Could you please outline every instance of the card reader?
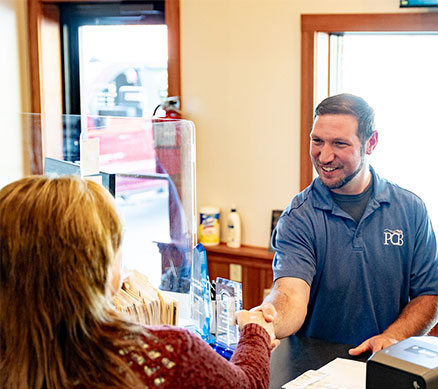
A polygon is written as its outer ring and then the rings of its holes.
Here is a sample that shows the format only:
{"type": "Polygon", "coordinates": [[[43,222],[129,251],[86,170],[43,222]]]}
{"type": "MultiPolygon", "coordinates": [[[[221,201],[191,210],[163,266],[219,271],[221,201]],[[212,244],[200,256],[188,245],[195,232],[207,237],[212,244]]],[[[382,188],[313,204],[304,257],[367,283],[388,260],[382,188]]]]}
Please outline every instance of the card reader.
{"type": "Polygon", "coordinates": [[[411,337],[377,352],[371,356],[367,362],[366,369],[366,389],[386,389],[390,388],[403,389],[438,389],[438,337],[428,336],[422,336],[418,337],[411,337]]]}

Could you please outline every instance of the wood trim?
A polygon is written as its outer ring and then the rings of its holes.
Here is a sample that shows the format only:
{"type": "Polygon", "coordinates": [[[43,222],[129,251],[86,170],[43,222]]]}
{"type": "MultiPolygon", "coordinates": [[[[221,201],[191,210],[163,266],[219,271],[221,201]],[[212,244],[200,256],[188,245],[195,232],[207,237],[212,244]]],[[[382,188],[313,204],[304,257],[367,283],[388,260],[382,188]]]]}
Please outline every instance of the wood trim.
{"type": "MultiPolygon", "coordinates": [[[[41,100],[40,69],[40,56],[39,39],[40,21],[42,17],[41,4],[37,1],[28,0],[28,33],[30,76],[31,111],[33,113],[41,113],[41,100]]],[[[36,128],[36,126],[31,126],[30,130],[31,146],[30,160],[31,174],[37,174],[42,172],[42,139],[41,128],[36,128]]]]}
{"type": "Polygon", "coordinates": [[[205,246],[207,253],[215,253],[220,254],[225,256],[238,257],[248,257],[261,259],[266,260],[270,267],[272,265],[272,261],[274,256],[274,252],[270,252],[267,248],[254,246],[249,246],[243,245],[239,248],[232,248],[228,247],[225,243],[220,243],[219,245],[213,246],[205,246]]]}
{"type": "Polygon", "coordinates": [[[180,13],[179,0],[165,0],[165,19],[168,30],[168,96],[179,96],[181,102],[181,88],[180,65],[180,13]]]}
{"type": "Polygon", "coordinates": [[[310,141],[309,137],[313,121],[313,112],[315,101],[315,39],[318,32],[332,33],[337,32],[357,32],[370,31],[375,32],[379,31],[388,32],[438,31],[438,13],[428,12],[419,13],[381,14],[325,14],[301,15],[301,100],[300,153],[300,191],[310,184],[313,178],[313,168],[309,156],[310,141]]]}
{"type": "Polygon", "coordinates": [[[41,117],[34,117],[31,122],[31,170],[32,174],[41,174],[43,170],[43,156],[47,154],[52,155],[62,154],[63,141],[60,129],[62,125],[61,121],[62,109],[62,79],[59,24],[59,7],[54,4],[46,4],[41,1],[28,0],[29,35],[29,46],[31,85],[31,107],[32,113],[39,113],[41,117]]]}
{"type": "Polygon", "coordinates": [[[41,104],[41,108],[45,115],[41,117],[42,145],[43,156],[62,157],[64,149],[63,118],[63,88],[62,69],[61,36],[59,25],[60,20],[59,7],[54,4],[42,4],[42,11],[43,17],[41,22],[40,37],[40,79],[43,87],[40,93],[42,99],[41,104]]]}
{"type": "Polygon", "coordinates": [[[301,122],[300,161],[301,165],[300,176],[300,187],[302,191],[313,179],[313,167],[309,160],[310,138],[309,136],[313,121],[314,91],[315,58],[315,45],[316,33],[306,31],[302,32],[301,55],[301,122]]]}
{"type": "Polygon", "coordinates": [[[29,46],[30,68],[31,104],[32,113],[41,113],[40,79],[39,58],[40,53],[39,44],[39,26],[42,12],[41,9],[41,3],[37,1],[28,0],[28,33],[29,37],[28,42],[29,46]]]}
{"type": "Polygon", "coordinates": [[[323,32],[367,31],[382,31],[386,32],[393,31],[438,31],[438,13],[414,13],[372,14],[325,14],[302,15],[301,22],[301,31],[312,32],[318,31],[323,32]]]}

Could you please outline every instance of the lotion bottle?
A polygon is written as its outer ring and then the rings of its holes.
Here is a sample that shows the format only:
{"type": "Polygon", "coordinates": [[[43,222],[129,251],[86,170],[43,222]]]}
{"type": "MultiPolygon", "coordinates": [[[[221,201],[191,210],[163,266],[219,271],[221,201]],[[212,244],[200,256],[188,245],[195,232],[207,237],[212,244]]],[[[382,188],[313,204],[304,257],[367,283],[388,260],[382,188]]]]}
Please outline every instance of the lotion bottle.
{"type": "Polygon", "coordinates": [[[241,244],[241,226],[240,217],[236,210],[236,206],[232,205],[231,211],[227,218],[227,246],[233,248],[239,248],[241,244]]]}

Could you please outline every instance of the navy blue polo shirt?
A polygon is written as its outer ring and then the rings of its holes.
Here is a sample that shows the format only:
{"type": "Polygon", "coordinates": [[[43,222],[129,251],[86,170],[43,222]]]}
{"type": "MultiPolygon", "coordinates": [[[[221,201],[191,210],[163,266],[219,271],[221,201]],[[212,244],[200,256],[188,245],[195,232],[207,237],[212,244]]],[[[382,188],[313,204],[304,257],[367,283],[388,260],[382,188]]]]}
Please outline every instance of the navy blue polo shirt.
{"type": "Polygon", "coordinates": [[[424,204],[416,195],[378,176],[371,167],[373,178],[373,191],[359,224],[334,202],[329,191],[317,177],[309,187],[295,197],[281,215],[272,237],[272,244],[276,252],[273,263],[274,280],[283,277],[296,277],[305,280],[311,287],[307,318],[297,334],[325,339],[356,346],[368,338],[381,333],[394,322],[408,302],[419,295],[438,295],[438,259],[436,238],[424,204]]]}

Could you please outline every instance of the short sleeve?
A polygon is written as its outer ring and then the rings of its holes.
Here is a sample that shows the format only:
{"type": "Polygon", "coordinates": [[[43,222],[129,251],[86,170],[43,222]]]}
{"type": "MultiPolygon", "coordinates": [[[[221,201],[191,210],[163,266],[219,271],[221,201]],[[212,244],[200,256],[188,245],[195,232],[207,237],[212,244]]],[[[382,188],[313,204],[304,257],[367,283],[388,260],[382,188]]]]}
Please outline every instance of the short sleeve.
{"type": "Polygon", "coordinates": [[[295,277],[303,279],[310,285],[316,272],[316,265],[314,243],[314,239],[315,233],[310,219],[308,215],[298,209],[292,209],[287,212],[285,211],[279,220],[272,236],[272,246],[276,252],[273,263],[274,281],[279,278],[284,277],[295,277]]]}

